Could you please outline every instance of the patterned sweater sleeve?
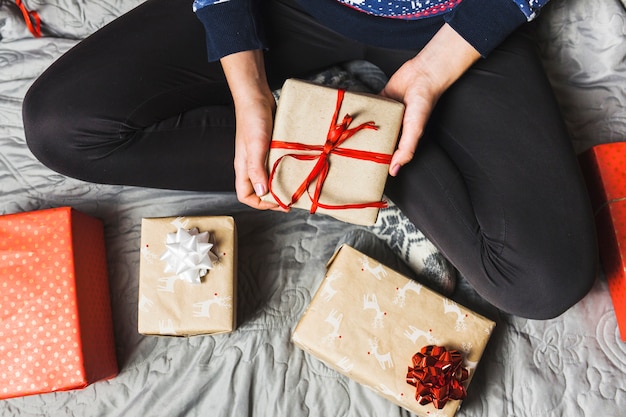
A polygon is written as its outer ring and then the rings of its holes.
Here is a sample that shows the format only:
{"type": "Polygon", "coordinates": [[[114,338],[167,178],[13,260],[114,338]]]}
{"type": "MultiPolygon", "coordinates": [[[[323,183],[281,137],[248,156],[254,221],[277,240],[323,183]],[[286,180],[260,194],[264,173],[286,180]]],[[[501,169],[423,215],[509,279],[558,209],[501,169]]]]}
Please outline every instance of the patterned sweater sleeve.
{"type": "Polygon", "coordinates": [[[194,0],[193,9],[198,18],[205,27],[208,61],[216,61],[224,56],[234,53],[249,50],[264,49],[265,45],[262,28],[260,24],[258,9],[259,0],[194,0]]]}
{"type": "Polygon", "coordinates": [[[536,17],[540,9],[550,0],[463,0],[453,11],[446,16],[445,20],[451,26],[483,56],[487,56],[490,52],[515,30],[524,23],[532,20],[536,17]]]}
{"type": "Polygon", "coordinates": [[[520,9],[526,17],[528,21],[530,21],[536,18],[541,8],[547,4],[550,0],[513,0],[514,2],[520,9]]]}

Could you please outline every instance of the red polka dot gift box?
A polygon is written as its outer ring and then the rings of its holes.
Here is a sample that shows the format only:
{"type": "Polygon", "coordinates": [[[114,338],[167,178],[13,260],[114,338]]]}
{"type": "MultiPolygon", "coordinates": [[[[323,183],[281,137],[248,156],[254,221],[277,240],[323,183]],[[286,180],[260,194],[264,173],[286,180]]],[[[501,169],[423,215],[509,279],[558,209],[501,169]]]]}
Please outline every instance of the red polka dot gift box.
{"type": "Polygon", "coordinates": [[[602,265],[608,284],[616,316],[621,339],[626,341],[626,142],[614,142],[595,146],[580,155],[580,161],[586,178],[594,212],[598,234],[600,254],[602,265]]]}
{"type": "Polygon", "coordinates": [[[114,377],[118,373],[113,332],[103,230],[101,221],[68,207],[57,208],[0,216],[0,399],[82,388],[93,382],[114,377]]]}

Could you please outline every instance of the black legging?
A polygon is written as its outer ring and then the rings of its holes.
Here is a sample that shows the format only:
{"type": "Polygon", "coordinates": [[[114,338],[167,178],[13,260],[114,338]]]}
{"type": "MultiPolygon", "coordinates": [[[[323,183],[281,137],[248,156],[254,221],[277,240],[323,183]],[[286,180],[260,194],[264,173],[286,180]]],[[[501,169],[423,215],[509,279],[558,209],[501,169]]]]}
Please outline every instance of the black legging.
{"type": "MultiPolygon", "coordinates": [[[[484,298],[504,311],[530,318],[549,318],[561,314],[588,292],[596,273],[596,241],[588,200],[569,138],[532,42],[518,32],[491,54],[473,66],[439,101],[413,161],[401,169],[399,177],[389,179],[386,195],[422,230],[484,298]]],[[[63,174],[92,182],[199,191],[232,191],[235,123],[232,100],[219,63],[207,63],[204,29],[191,11],[191,1],[151,0],[89,37],[52,65],[33,85],[24,101],[24,123],[29,148],[45,165],[63,174]]],[[[365,59],[379,66],[389,75],[417,52],[371,48],[335,34],[299,11],[292,0],[273,0],[264,6],[269,50],[266,55],[268,77],[273,88],[280,86],[286,77],[302,77],[343,61],[365,59]]]]}

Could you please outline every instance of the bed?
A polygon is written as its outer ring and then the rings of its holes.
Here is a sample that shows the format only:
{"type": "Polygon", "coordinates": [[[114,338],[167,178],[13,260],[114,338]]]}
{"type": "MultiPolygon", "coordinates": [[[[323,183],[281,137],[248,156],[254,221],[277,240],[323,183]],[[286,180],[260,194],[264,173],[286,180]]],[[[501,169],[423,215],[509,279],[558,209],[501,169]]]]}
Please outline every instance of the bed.
{"type": "MultiPolygon", "coordinates": [[[[298,211],[289,214],[253,212],[239,204],[233,194],[208,194],[92,184],[60,176],[41,165],[26,148],[21,118],[21,101],[33,80],[51,63],[84,37],[142,1],[138,0],[28,0],[27,6],[41,14],[45,36],[33,39],[12,2],[0,2],[0,211],[4,214],[68,205],[104,221],[119,376],[79,390],[0,400],[0,416],[260,416],[408,416],[412,414],[337,373],[291,344],[290,334],[323,277],[325,265],[340,241],[356,236],[376,235],[425,283],[498,323],[458,415],[462,417],[623,416],[626,409],[626,343],[621,341],[606,281],[601,271],[591,293],[556,320],[532,321],[503,314],[483,302],[414,226],[391,204],[373,227],[348,226],[331,218],[298,211]],[[238,329],[228,334],[183,338],[144,336],[137,333],[137,314],[140,224],[143,217],[225,214],[234,216],[239,234],[238,329]]],[[[626,140],[626,8],[619,0],[553,0],[535,23],[541,53],[578,153],[597,143],[626,140]]],[[[374,67],[362,62],[352,62],[319,75],[319,82],[369,89],[384,81],[374,67]]]]}

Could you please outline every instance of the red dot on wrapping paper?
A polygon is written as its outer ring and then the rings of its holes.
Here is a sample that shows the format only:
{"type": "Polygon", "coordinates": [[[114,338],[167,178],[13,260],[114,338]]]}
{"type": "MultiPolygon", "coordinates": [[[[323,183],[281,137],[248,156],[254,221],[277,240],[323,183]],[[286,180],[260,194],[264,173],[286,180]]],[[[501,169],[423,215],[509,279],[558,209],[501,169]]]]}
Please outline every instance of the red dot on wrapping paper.
{"type": "Polygon", "coordinates": [[[218,295],[217,291],[215,294],[214,292],[214,296],[218,296],[218,295]]]}
{"type": "Polygon", "coordinates": [[[361,268],[361,271],[364,271],[364,268],[361,268]]]}
{"type": "Polygon", "coordinates": [[[223,256],[226,256],[226,252],[225,253],[224,251],[223,256]]]}
{"type": "Polygon", "coordinates": [[[387,315],[387,312],[384,312],[384,315],[387,315]]]}
{"type": "Polygon", "coordinates": [[[343,337],[340,335],[337,337],[340,339],[343,337]]]}

